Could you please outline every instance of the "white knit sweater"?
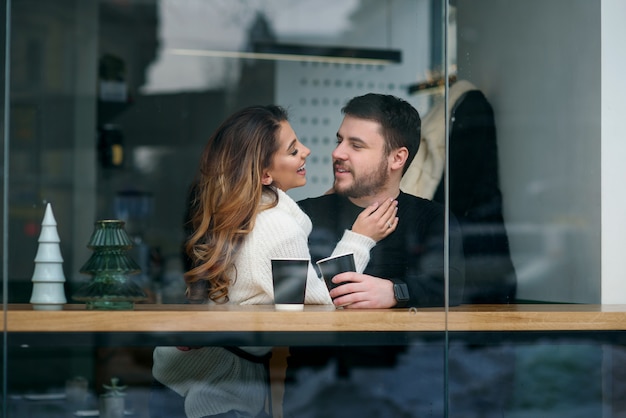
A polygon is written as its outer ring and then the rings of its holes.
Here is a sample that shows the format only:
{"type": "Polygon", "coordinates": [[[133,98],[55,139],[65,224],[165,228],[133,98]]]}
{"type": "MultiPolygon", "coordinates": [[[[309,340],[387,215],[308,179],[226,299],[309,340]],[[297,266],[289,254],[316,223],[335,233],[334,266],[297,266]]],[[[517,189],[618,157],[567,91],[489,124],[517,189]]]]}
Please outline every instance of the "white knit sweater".
{"type": "MultiPolygon", "coordinates": [[[[196,418],[236,410],[256,415],[262,410],[267,392],[267,377],[264,365],[250,362],[220,347],[206,347],[183,352],[173,347],[156,347],[153,357],[153,377],[185,398],[185,410],[188,418],[196,418]]],[[[276,207],[263,211],[257,216],[253,231],[248,235],[239,251],[235,265],[237,276],[229,288],[229,304],[273,304],[273,285],[271,267],[271,258],[310,258],[307,241],[312,228],[310,219],[286,193],[277,189],[279,201],[276,207]]],[[[375,243],[372,239],[346,230],[343,237],[336,247],[332,255],[354,252],[356,270],[362,272],[369,261],[369,254],[375,243]]],[[[324,283],[310,263],[305,298],[305,304],[333,304],[324,283]]],[[[252,353],[259,355],[269,352],[270,347],[241,347],[252,353]]]]}

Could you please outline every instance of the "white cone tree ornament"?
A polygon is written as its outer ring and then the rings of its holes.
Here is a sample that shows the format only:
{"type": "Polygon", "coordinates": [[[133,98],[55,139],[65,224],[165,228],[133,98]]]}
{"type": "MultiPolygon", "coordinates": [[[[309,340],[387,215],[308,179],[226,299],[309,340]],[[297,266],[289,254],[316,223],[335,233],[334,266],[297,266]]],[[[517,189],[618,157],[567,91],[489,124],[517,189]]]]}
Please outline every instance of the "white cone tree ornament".
{"type": "Polygon", "coordinates": [[[67,302],[64,289],[65,278],[63,270],[63,260],[59,246],[60,240],[57,230],[57,224],[52,211],[50,203],[48,203],[46,207],[44,218],[43,217],[41,232],[38,240],[39,244],[35,260],[35,268],[32,277],[33,288],[30,302],[35,310],[62,310],[64,304],[67,302]]]}

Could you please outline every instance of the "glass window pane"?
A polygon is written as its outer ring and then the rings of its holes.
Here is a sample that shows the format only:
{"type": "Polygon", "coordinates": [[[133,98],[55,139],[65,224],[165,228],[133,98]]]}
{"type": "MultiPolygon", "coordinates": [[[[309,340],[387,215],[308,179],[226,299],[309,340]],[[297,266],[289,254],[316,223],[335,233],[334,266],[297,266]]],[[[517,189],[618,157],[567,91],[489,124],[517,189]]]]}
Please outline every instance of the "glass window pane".
{"type": "MultiPolygon", "coordinates": [[[[63,268],[64,280],[56,283],[57,292],[62,286],[67,303],[51,303],[65,314],[85,309],[85,289],[95,282],[97,259],[106,251],[92,242],[97,220],[121,219],[134,247],[120,254],[128,280],[140,287],[147,297],[133,306],[140,312],[186,304],[183,272],[189,267],[181,249],[187,234],[183,226],[189,202],[189,191],[208,137],[228,115],[247,105],[276,103],[288,109],[292,126],[301,142],[313,152],[306,162],[308,185],[288,192],[294,200],[323,194],[333,186],[332,155],[342,118],[341,109],[350,98],[372,91],[402,97],[424,115],[433,104],[431,94],[413,94],[413,85],[436,78],[442,67],[442,9],[425,0],[363,2],[350,0],[317,2],[276,0],[250,1],[29,1],[11,2],[10,166],[4,171],[9,180],[8,235],[10,246],[6,297],[12,309],[30,308],[44,260],[35,259],[42,246],[54,247],[57,259],[45,261],[63,268]],[[40,236],[53,228],[58,234],[58,241],[41,243],[40,236]],[[47,207],[52,209],[55,225],[45,224],[47,207]],[[360,57],[389,58],[389,62],[355,59],[360,57]],[[141,271],[133,275],[129,259],[138,264],[141,271]]],[[[8,416],[85,414],[98,408],[98,398],[116,377],[126,387],[126,409],[138,416],[148,416],[148,400],[153,382],[153,347],[173,340],[149,332],[137,335],[56,333],[42,340],[40,333],[8,333],[8,416]],[[44,365],[54,359],[54,371],[44,365]],[[28,376],[19,372],[30,364],[28,376]]],[[[402,415],[444,410],[442,325],[437,336],[399,333],[350,340],[350,335],[321,340],[305,339],[300,348],[312,348],[318,354],[331,349],[330,360],[317,370],[304,369],[305,378],[297,381],[294,373],[288,374],[287,388],[300,404],[285,404],[285,412],[301,407],[313,414],[329,416],[331,409],[345,416],[345,410],[402,415]]],[[[204,345],[213,340],[186,333],[179,344],[204,345]]],[[[279,384],[276,409],[281,410],[279,384]]],[[[281,365],[280,349],[273,360],[281,365]]],[[[284,374],[284,364],[275,372],[284,374]]]]}
{"type": "MultiPolygon", "coordinates": [[[[123,392],[127,417],[185,416],[182,391],[197,417],[221,412],[226,402],[194,402],[192,392],[223,391],[225,379],[202,367],[220,366],[228,374],[241,365],[253,377],[234,379],[229,389],[246,394],[232,410],[253,404],[276,416],[472,417],[477,416],[619,416],[623,411],[623,311],[619,273],[621,188],[623,151],[616,123],[625,87],[620,71],[626,58],[619,42],[624,5],[618,0],[498,0],[246,0],[22,0],[5,2],[2,9],[2,133],[2,281],[3,313],[2,414],[8,417],[97,416],[103,398],[123,392]],[[189,304],[183,274],[192,267],[184,249],[193,185],[208,138],[230,114],[252,104],[278,104],[288,110],[290,123],[301,144],[312,152],[306,159],[306,185],[286,192],[295,201],[326,194],[334,185],[333,156],[346,102],[368,92],[396,95],[417,109],[421,118],[421,145],[401,183],[402,192],[439,203],[442,234],[430,242],[408,233],[411,252],[379,242],[369,252],[368,276],[409,280],[411,296],[419,283],[421,300],[393,309],[358,309],[306,306],[303,312],[274,312],[274,306],[209,306],[189,304]],[[116,240],[133,244],[116,249],[93,238],[116,220],[126,222],[116,240]],[[175,368],[183,378],[162,373],[172,363],[161,359],[176,358],[190,367],[175,368]],[[90,292],[94,288],[110,297],[100,305],[90,292]]],[[[314,260],[329,256],[358,213],[307,208],[315,228],[308,245],[314,260]],[[331,237],[318,233],[326,223],[334,224],[331,237]]],[[[391,298],[392,282],[376,281],[391,298]]],[[[421,226],[420,217],[400,220],[421,226]]]]}
{"type": "MultiPolygon", "coordinates": [[[[603,301],[602,246],[601,144],[610,139],[602,134],[601,52],[611,55],[604,43],[602,10],[603,2],[564,1],[560,2],[449,1],[450,22],[455,22],[449,29],[449,60],[455,64],[456,82],[449,88],[449,209],[462,221],[466,260],[465,302],[472,304],[515,303],[519,306],[487,307],[469,306],[465,309],[537,310],[537,322],[550,322],[566,304],[587,304],[592,311],[603,301]]],[[[612,333],[545,332],[529,332],[530,325],[521,318],[515,330],[492,333],[451,333],[448,360],[449,416],[617,416],[614,391],[608,387],[614,382],[616,345],[612,333]],[[584,394],[575,390],[585,386],[584,394]]]]}

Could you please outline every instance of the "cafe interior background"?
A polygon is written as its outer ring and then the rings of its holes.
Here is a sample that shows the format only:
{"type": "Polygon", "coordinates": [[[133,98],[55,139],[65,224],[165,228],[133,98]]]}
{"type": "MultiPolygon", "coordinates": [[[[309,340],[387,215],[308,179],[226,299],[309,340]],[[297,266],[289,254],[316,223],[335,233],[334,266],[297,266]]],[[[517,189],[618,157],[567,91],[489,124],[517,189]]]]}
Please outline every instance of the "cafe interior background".
{"type": "MultiPolygon", "coordinates": [[[[491,202],[504,223],[493,226],[508,239],[509,253],[491,254],[487,264],[509,257],[513,267],[504,283],[516,286],[511,302],[609,304],[626,302],[620,259],[626,247],[623,216],[626,204],[622,190],[624,146],[618,126],[626,87],[622,72],[626,59],[622,46],[625,5],[618,0],[385,0],[248,0],[16,0],[3,2],[3,146],[3,304],[29,303],[37,241],[46,204],[51,203],[57,223],[68,299],[88,278],[79,271],[92,252],[86,247],[96,219],[123,219],[135,245],[131,253],[143,271],[133,279],[149,294],[148,303],[183,303],[182,224],[188,192],[204,142],[222,119],[245,105],[274,103],[287,107],[296,134],[313,151],[307,162],[307,186],[289,192],[295,200],[324,193],[332,183],[331,156],[342,107],[349,98],[372,91],[400,96],[445,129],[454,129],[450,111],[432,116],[438,105],[451,103],[454,87],[468,82],[483,94],[493,111],[495,144],[458,144],[472,158],[458,166],[459,177],[473,179],[486,165],[492,169],[484,180],[497,190],[491,202]],[[343,61],[334,56],[310,58],[316,47],[380,57],[388,61],[343,61]],[[285,53],[275,48],[290,45],[290,55],[268,55],[285,53]]],[[[461,343],[449,347],[448,374],[432,385],[413,375],[405,383],[419,393],[407,408],[420,416],[625,416],[626,406],[616,400],[626,389],[613,372],[624,351],[583,339],[559,344],[539,340],[499,345],[480,350],[461,343]],[[480,380],[461,357],[491,367],[480,380]],[[504,381],[508,381],[508,393],[492,393],[504,381]],[[451,397],[442,399],[446,381],[451,397]]],[[[121,377],[134,397],[134,416],[145,416],[145,393],[150,381],[150,349],[94,347],[35,350],[9,346],[5,331],[3,349],[3,409],[7,417],[31,416],[31,411],[57,416],[23,394],[62,391],[69,379],[86,377],[92,392],[113,375],[121,377]]],[[[441,347],[429,348],[434,359],[443,358],[441,347]]],[[[455,194],[452,188],[447,203],[454,206],[455,194]]],[[[470,259],[480,268],[485,259],[470,259]]]]}

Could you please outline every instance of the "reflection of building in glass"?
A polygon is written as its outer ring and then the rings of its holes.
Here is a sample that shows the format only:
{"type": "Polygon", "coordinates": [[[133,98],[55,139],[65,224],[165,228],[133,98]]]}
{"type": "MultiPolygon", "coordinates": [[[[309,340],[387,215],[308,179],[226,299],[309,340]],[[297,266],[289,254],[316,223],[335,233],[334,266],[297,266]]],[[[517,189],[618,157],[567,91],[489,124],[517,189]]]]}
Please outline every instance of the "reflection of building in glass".
{"type": "Polygon", "coordinates": [[[287,4],[280,1],[270,0],[241,3],[229,1],[185,1],[163,0],[158,5],[161,24],[159,28],[160,48],[158,58],[148,70],[148,80],[142,89],[144,93],[202,91],[216,88],[230,90],[236,88],[245,65],[239,58],[219,57],[219,51],[230,52],[249,51],[250,41],[271,39],[283,42],[322,40],[333,43],[339,34],[347,30],[351,13],[358,4],[355,0],[338,2],[325,0],[317,2],[292,1],[287,4]],[[180,49],[207,51],[217,52],[213,57],[172,54],[172,50],[180,49]]]}

